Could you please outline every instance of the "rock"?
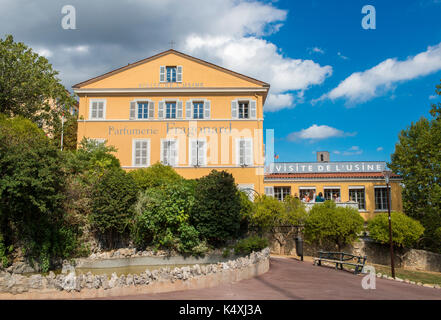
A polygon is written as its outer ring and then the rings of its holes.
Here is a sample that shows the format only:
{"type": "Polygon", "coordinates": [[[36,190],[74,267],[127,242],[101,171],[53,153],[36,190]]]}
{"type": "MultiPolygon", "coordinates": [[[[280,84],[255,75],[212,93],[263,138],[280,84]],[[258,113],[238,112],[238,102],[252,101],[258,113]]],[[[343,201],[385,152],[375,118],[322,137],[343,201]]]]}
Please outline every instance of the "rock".
{"type": "Polygon", "coordinates": [[[436,284],[434,286],[435,289],[440,289],[441,287],[440,285],[436,284]]]}
{"type": "Polygon", "coordinates": [[[126,277],[123,273],[119,278],[118,283],[118,287],[125,287],[126,285],[126,277]]]}
{"type": "MultiPolygon", "coordinates": [[[[118,277],[115,272],[113,273],[112,273],[111,277],[107,284],[109,290],[110,289],[116,287],[118,284],[118,279],[119,281],[118,277]]],[[[104,289],[106,289],[105,287],[104,289]]]]}
{"type": "Polygon", "coordinates": [[[418,287],[419,286],[420,286],[424,285],[420,282],[417,282],[418,287]]]}
{"type": "Polygon", "coordinates": [[[403,282],[404,280],[400,278],[396,277],[395,280],[399,282],[403,282]]]}
{"type": "Polygon", "coordinates": [[[129,274],[128,276],[127,274],[126,281],[126,285],[129,286],[134,284],[134,280],[133,275],[129,274]]]}
{"type": "Polygon", "coordinates": [[[432,288],[434,288],[434,285],[432,284],[423,284],[423,287],[432,288]]]}
{"type": "Polygon", "coordinates": [[[381,273],[377,273],[376,277],[377,276],[379,278],[383,277],[382,276],[382,274],[381,273]]]}
{"type": "Polygon", "coordinates": [[[35,289],[42,289],[43,287],[43,277],[39,274],[37,275],[32,275],[29,279],[29,284],[30,288],[35,289]]]}
{"type": "Polygon", "coordinates": [[[416,283],[415,281],[410,281],[409,283],[413,285],[417,284],[416,283]]]}
{"type": "Polygon", "coordinates": [[[409,279],[405,279],[404,282],[410,284],[410,280],[409,279]]]}
{"type": "Polygon", "coordinates": [[[201,275],[202,271],[201,273],[201,266],[200,268],[199,264],[195,264],[197,265],[194,265],[192,269],[192,273],[197,276],[200,275],[201,275]]]}
{"type": "Polygon", "coordinates": [[[80,283],[77,279],[75,272],[70,272],[69,274],[65,276],[61,284],[62,289],[69,292],[73,290],[78,291],[82,290],[81,289],[80,283]]]}

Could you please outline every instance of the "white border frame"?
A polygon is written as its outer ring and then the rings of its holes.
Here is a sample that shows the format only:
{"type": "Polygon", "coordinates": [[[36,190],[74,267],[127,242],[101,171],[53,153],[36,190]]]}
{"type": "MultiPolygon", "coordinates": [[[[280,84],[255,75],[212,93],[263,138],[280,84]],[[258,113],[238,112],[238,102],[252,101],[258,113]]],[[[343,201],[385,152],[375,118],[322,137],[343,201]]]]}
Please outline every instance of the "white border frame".
{"type": "Polygon", "coordinates": [[[207,150],[207,139],[205,138],[189,138],[189,142],[188,163],[189,166],[196,167],[196,166],[191,164],[192,152],[191,150],[192,142],[196,141],[200,141],[204,142],[204,157],[205,163],[202,165],[198,165],[198,167],[206,167],[208,163],[207,150]]]}
{"type": "Polygon", "coordinates": [[[242,167],[242,165],[240,163],[240,152],[239,147],[240,149],[240,145],[239,141],[243,140],[247,141],[247,140],[251,142],[251,163],[249,164],[247,164],[243,167],[250,167],[254,165],[254,151],[253,138],[247,138],[243,137],[241,138],[236,138],[235,141],[236,142],[235,149],[235,160],[236,160],[235,164],[242,167]]]}
{"type": "Polygon", "coordinates": [[[164,159],[162,159],[163,155],[163,142],[168,141],[175,141],[176,145],[176,153],[177,157],[176,161],[177,162],[172,165],[168,164],[166,164],[172,167],[175,167],[179,165],[179,139],[171,138],[161,138],[160,141],[160,162],[165,165],[163,162],[164,159]]]}

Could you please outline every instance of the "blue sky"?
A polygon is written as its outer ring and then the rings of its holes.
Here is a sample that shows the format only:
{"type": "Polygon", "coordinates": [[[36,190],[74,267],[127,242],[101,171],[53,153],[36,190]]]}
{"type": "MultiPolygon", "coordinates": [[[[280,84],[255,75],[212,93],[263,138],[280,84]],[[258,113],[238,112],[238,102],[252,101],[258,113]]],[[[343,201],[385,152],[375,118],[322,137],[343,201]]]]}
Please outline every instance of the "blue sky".
{"type": "Polygon", "coordinates": [[[435,85],[440,83],[441,71],[405,81],[399,81],[393,84],[391,89],[365,102],[348,104],[346,99],[325,100],[312,105],[311,101],[330,91],[354,72],[360,72],[371,68],[389,58],[404,60],[427,50],[427,46],[435,46],[441,42],[441,1],[364,1],[344,0],[337,3],[333,1],[305,1],[300,3],[289,1],[278,1],[277,7],[287,9],[289,13],[283,27],[279,31],[267,38],[282,49],[284,54],[305,59],[313,59],[321,65],[331,65],[334,73],[320,85],[312,87],[305,91],[304,101],[291,109],[283,109],[276,112],[266,113],[264,124],[266,128],[275,128],[275,152],[281,155],[277,161],[315,161],[314,152],[318,150],[331,151],[331,160],[382,160],[389,161],[400,131],[422,116],[429,117],[430,104],[440,100],[428,98],[435,95],[435,85]],[[286,139],[289,134],[315,125],[326,125],[351,134],[347,136],[326,138],[318,140],[298,139],[293,142],[286,139]],[[364,30],[361,26],[361,8],[366,4],[374,5],[376,9],[376,30],[364,30]],[[320,48],[323,52],[311,52],[310,48],[320,48]],[[340,58],[339,52],[348,59],[340,58]]]}
{"type": "Polygon", "coordinates": [[[377,160],[389,161],[400,131],[423,116],[429,117],[430,104],[441,100],[435,94],[435,87],[441,80],[441,0],[366,1],[350,0],[275,1],[257,0],[123,0],[119,1],[97,0],[73,0],[68,3],[75,8],[76,26],[72,29],[62,28],[62,8],[66,3],[50,0],[29,1],[23,0],[0,0],[0,37],[11,33],[17,41],[22,41],[47,58],[60,73],[61,82],[70,90],[72,85],[168,49],[170,40],[176,42],[175,49],[269,83],[271,88],[265,107],[264,128],[275,129],[275,152],[280,155],[278,161],[315,161],[315,151],[329,151],[334,161],[377,160]],[[376,30],[366,30],[361,27],[362,9],[366,5],[373,5],[376,10],[376,30]]]}

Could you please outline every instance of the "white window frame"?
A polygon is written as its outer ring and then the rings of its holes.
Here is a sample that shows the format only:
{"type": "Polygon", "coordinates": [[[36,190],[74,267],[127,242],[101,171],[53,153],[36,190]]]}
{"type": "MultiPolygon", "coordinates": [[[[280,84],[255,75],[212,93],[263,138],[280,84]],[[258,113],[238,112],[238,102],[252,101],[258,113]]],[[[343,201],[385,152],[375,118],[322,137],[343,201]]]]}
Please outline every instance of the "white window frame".
{"type": "Polygon", "coordinates": [[[201,167],[207,165],[207,139],[203,138],[190,138],[189,141],[189,162],[188,160],[189,166],[201,167]],[[203,152],[203,164],[199,164],[199,163],[196,165],[192,163],[192,155],[193,157],[192,146],[193,142],[197,142],[196,141],[202,142],[204,143],[203,152]]]}
{"type": "Polygon", "coordinates": [[[232,119],[245,120],[256,120],[257,118],[257,101],[256,99],[248,98],[235,98],[237,99],[232,100],[232,104],[235,103],[236,107],[236,113],[237,114],[233,115],[233,110],[231,110],[232,114],[231,115],[232,119]],[[248,109],[249,107],[248,114],[248,118],[239,118],[239,103],[241,102],[248,102],[248,109]],[[254,102],[254,111],[252,105],[254,102]]]}
{"type": "Polygon", "coordinates": [[[253,139],[251,138],[237,138],[236,141],[236,165],[241,166],[247,166],[245,167],[253,166],[254,161],[253,152],[254,152],[253,145],[253,139]],[[249,165],[247,162],[245,165],[240,163],[240,141],[250,141],[250,161],[249,165]]]}
{"type": "MultiPolygon", "coordinates": [[[[254,184],[237,184],[237,186],[238,190],[243,191],[245,189],[250,189],[254,190],[254,184]]],[[[254,192],[250,192],[249,194],[248,192],[248,196],[251,201],[254,201],[255,196],[254,192]]]]}
{"type": "MultiPolygon", "coordinates": [[[[381,185],[377,186],[374,186],[374,211],[377,212],[386,212],[388,211],[387,204],[386,202],[386,209],[378,209],[376,208],[377,206],[375,192],[376,189],[386,189],[387,191],[387,187],[386,185],[382,186],[381,185]]],[[[391,186],[389,186],[389,198],[391,209],[392,211],[392,197],[391,186]]]]}
{"type": "MultiPolygon", "coordinates": [[[[106,99],[90,99],[89,102],[89,119],[92,120],[102,120],[106,119],[106,99]],[[103,117],[101,118],[97,116],[97,117],[93,118],[92,115],[92,106],[93,102],[98,102],[96,103],[103,102],[103,117]]],[[[98,109],[97,111],[97,115],[98,115],[98,109]]]]}
{"type": "Polygon", "coordinates": [[[160,149],[161,155],[160,153],[161,164],[162,162],[165,166],[166,165],[174,167],[178,165],[179,163],[179,141],[178,139],[166,138],[162,138],[164,139],[160,139],[160,149]],[[173,160],[175,160],[173,164],[168,163],[166,164],[163,162],[166,160],[163,158],[164,150],[164,142],[173,142],[175,143],[176,151],[176,158],[173,160]]]}
{"type": "MultiPolygon", "coordinates": [[[[327,200],[325,195],[326,193],[325,189],[326,190],[337,190],[337,189],[339,190],[339,194],[340,202],[342,202],[341,195],[341,187],[337,186],[324,186],[323,189],[323,196],[325,200],[327,200]]],[[[327,199],[330,200],[334,200],[332,199],[327,199]]]]}
{"type": "Polygon", "coordinates": [[[155,102],[151,99],[135,99],[130,102],[135,102],[136,106],[135,107],[135,118],[132,120],[144,121],[154,119],[155,115],[155,102]],[[147,103],[147,118],[138,118],[139,110],[138,103],[147,103]],[[153,117],[150,117],[150,103],[153,103],[153,117]]]}
{"type": "Polygon", "coordinates": [[[349,186],[348,189],[349,200],[351,201],[350,195],[350,191],[353,190],[363,190],[364,192],[364,205],[363,203],[364,209],[360,209],[359,207],[359,211],[363,211],[362,212],[366,211],[366,190],[365,186],[349,186]]]}
{"type": "Polygon", "coordinates": [[[132,166],[135,167],[149,167],[150,165],[151,148],[150,139],[132,139],[132,166]],[[136,142],[145,142],[143,141],[147,142],[147,155],[146,164],[142,164],[136,165],[136,142]]]}

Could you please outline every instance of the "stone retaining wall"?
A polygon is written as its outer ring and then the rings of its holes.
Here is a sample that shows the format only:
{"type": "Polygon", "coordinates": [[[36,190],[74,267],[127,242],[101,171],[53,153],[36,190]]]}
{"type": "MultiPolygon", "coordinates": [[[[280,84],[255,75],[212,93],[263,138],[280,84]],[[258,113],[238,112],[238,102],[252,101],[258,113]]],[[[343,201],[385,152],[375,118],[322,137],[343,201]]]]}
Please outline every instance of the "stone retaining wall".
{"type": "MultiPolygon", "coordinates": [[[[441,272],[441,254],[439,254],[423,250],[400,248],[394,248],[394,260],[397,267],[413,270],[441,272]]],[[[340,250],[357,255],[366,255],[368,259],[367,263],[386,265],[390,265],[390,250],[388,245],[382,245],[369,239],[360,239],[351,246],[346,246],[340,250]]],[[[296,255],[296,248],[293,234],[288,238],[284,240],[282,245],[275,237],[270,237],[270,245],[271,253],[278,254],[296,255]]],[[[329,251],[336,251],[336,247],[318,247],[304,242],[304,256],[317,256],[318,250],[329,251]]],[[[280,234],[276,237],[279,239],[283,238],[280,234]]]]}
{"type": "Polygon", "coordinates": [[[56,276],[52,272],[48,276],[34,275],[29,277],[5,272],[0,273],[0,299],[79,299],[103,297],[133,295],[137,294],[166,292],[171,291],[212,287],[221,284],[251,278],[269,271],[269,258],[270,250],[267,248],[259,252],[254,252],[247,256],[216,264],[177,268],[172,269],[167,267],[151,271],[147,270],[141,274],[117,276],[114,272],[110,278],[106,275],[95,275],[91,274],[76,276],[74,270],[67,274],[60,274],[56,276]]]}

